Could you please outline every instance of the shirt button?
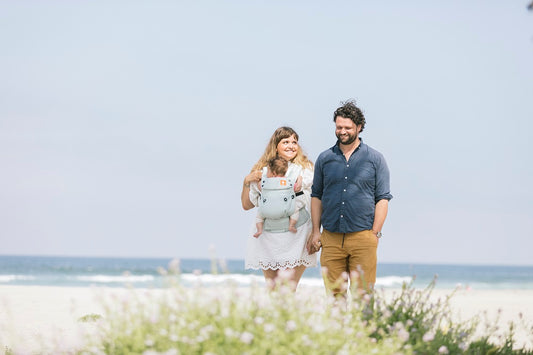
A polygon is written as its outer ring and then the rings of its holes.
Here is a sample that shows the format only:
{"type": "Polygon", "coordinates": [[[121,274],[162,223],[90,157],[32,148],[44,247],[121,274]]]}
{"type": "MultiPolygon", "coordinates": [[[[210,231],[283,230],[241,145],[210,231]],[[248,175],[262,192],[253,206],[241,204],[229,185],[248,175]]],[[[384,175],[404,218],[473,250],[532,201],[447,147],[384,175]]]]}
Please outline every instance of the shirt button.
{"type": "Polygon", "coordinates": [[[344,201],[342,201],[343,206],[344,205],[344,201]]]}
{"type": "Polygon", "coordinates": [[[347,164],[347,167],[349,167],[349,164],[347,164]]]}
{"type": "Polygon", "coordinates": [[[342,190],[345,192],[346,192],[346,189],[342,190]]]}
{"type": "Polygon", "coordinates": [[[343,218],[343,215],[340,215],[341,218],[343,218]]]}
{"type": "Polygon", "coordinates": [[[345,176],[345,179],[347,179],[347,176],[345,176]]]}

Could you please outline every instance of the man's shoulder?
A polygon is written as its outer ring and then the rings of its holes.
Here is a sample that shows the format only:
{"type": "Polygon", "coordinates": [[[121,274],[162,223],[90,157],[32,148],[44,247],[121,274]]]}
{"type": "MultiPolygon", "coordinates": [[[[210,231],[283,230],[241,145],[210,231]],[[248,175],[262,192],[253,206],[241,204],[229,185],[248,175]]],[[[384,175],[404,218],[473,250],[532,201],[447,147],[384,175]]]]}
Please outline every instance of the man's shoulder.
{"type": "Polygon", "coordinates": [[[384,159],[384,157],[382,153],[366,144],[363,144],[364,147],[370,159],[384,159]]]}
{"type": "Polygon", "coordinates": [[[337,144],[334,145],[323,151],[319,154],[318,159],[319,159],[332,154],[335,154],[335,149],[337,146],[337,144]]]}

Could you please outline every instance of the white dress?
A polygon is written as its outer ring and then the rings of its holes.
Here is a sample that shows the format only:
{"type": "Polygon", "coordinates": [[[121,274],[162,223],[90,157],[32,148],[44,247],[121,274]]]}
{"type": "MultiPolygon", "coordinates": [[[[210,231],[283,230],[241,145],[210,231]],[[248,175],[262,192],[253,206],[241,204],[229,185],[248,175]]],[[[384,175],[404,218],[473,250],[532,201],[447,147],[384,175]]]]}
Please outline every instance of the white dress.
{"type": "MultiPolygon", "coordinates": [[[[275,270],[289,268],[293,268],[302,265],[309,267],[313,267],[317,265],[317,258],[316,253],[312,255],[307,254],[306,243],[308,238],[312,231],[312,223],[310,217],[309,220],[298,228],[296,233],[289,232],[275,233],[265,231],[257,238],[252,237],[256,231],[255,218],[249,235],[245,259],[245,269],[270,269],[275,270]]],[[[313,171],[310,169],[302,169],[302,190],[304,194],[305,207],[310,214],[311,190],[313,175],[313,171]]],[[[260,192],[256,184],[251,184],[249,196],[252,203],[257,206],[260,192]]],[[[295,180],[298,176],[291,176],[300,171],[297,165],[290,163],[286,176],[295,180]]]]}

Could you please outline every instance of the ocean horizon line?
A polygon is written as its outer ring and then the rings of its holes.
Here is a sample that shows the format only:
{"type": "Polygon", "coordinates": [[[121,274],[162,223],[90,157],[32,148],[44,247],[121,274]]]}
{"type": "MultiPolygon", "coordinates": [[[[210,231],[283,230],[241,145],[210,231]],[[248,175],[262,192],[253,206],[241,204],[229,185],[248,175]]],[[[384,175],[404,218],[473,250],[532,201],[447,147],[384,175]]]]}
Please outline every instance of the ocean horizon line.
{"type": "MultiPolygon", "coordinates": [[[[188,284],[198,281],[214,284],[228,280],[246,285],[263,280],[262,270],[244,269],[244,259],[202,258],[176,258],[154,257],[149,258],[117,257],[26,255],[0,255],[0,285],[12,284],[31,285],[74,285],[85,286],[93,284],[118,285],[124,283],[131,283],[137,286],[162,285],[169,270],[176,270],[188,284]]],[[[411,283],[418,287],[425,287],[435,282],[437,288],[453,288],[459,285],[476,288],[513,289],[533,289],[533,266],[443,264],[378,262],[376,285],[380,284],[387,287],[400,286],[404,283],[411,283]]],[[[322,270],[319,263],[318,267],[308,267],[302,277],[302,282],[317,285],[321,284],[322,270]]]]}

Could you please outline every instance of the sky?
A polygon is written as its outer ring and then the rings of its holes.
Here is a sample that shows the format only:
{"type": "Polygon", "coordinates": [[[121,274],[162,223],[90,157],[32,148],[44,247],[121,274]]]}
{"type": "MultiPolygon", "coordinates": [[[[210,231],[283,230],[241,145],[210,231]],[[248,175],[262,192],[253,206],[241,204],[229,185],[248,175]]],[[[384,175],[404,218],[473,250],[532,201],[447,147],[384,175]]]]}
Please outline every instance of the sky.
{"type": "Polygon", "coordinates": [[[140,1],[0,1],[0,255],[31,255],[193,258],[213,257],[243,259],[255,211],[243,211],[240,200],[242,181],[262,153],[275,128],[288,124],[298,132],[302,149],[312,161],[335,142],[332,113],[344,99],[355,99],[367,118],[363,141],[384,155],[390,169],[392,198],[378,251],[379,262],[515,265],[533,265],[533,142],[533,12],[526,9],[526,0],[342,1],[260,1],[256,0],[140,1]]]}

